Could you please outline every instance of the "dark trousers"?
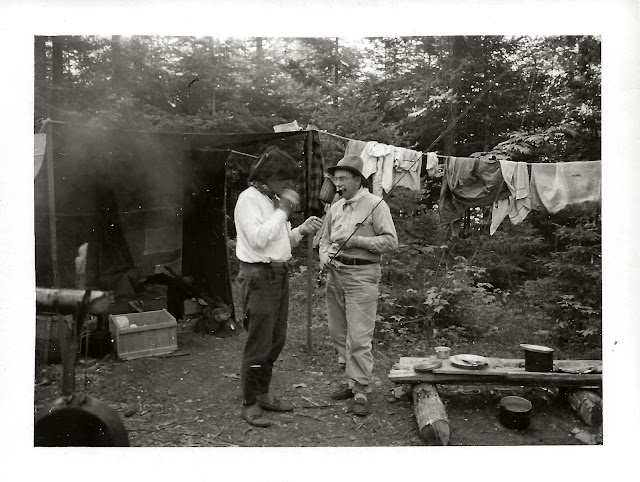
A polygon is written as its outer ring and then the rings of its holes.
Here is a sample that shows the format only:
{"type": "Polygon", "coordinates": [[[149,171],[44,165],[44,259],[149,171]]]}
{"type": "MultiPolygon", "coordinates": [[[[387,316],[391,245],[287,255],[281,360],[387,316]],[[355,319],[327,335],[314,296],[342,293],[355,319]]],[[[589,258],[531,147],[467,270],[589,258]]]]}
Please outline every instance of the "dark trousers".
{"type": "Polygon", "coordinates": [[[289,287],[288,268],[286,264],[279,265],[258,263],[241,263],[239,273],[236,280],[239,284],[242,303],[243,324],[248,333],[242,357],[241,376],[245,406],[254,404],[258,395],[268,393],[274,363],[278,358],[285,344],[289,301],[289,287]]]}

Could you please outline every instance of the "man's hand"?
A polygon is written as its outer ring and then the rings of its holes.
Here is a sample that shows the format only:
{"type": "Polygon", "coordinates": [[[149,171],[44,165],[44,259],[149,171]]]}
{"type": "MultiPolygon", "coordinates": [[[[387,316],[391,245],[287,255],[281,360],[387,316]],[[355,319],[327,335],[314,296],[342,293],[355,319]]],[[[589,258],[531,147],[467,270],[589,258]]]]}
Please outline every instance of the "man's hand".
{"type": "Polygon", "coordinates": [[[358,247],[358,246],[357,242],[359,237],[357,236],[352,236],[349,238],[345,237],[341,237],[337,238],[333,241],[339,248],[340,249],[348,249],[358,247]]]}
{"type": "Polygon", "coordinates": [[[330,257],[329,255],[325,253],[326,254],[320,254],[319,257],[319,267],[321,271],[324,270],[330,266],[330,257]]]}
{"type": "Polygon", "coordinates": [[[322,226],[323,220],[315,216],[311,216],[300,225],[299,229],[301,234],[303,235],[316,233],[322,226]]]}
{"type": "Polygon", "coordinates": [[[287,218],[290,218],[300,202],[300,197],[298,193],[290,189],[286,189],[279,195],[280,199],[279,208],[283,210],[287,214],[287,218]]]}

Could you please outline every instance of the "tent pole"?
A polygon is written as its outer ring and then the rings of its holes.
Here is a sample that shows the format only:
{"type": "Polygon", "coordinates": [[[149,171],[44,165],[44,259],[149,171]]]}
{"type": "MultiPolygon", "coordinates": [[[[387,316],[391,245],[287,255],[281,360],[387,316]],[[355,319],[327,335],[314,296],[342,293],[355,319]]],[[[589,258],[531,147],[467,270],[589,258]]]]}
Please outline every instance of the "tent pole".
{"type": "MultiPolygon", "coordinates": [[[[313,348],[311,327],[312,325],[312,269],[313,247],[313,235],[309,233],[306,237],[307,245],[307,352],[310,357],[312,354],[313,348]]],[[[310,177],[313,152],[313,135],[312,131],[307,134],[306,141],[306,160],[305,158],[306,170],[305,174],[306,182],[306,193],[307,197],[305,218],[309,218],[310,212],[308,199],[310,192],[310,177]]]]}
{"type": "Polygon", "coordinates": [[[60,285],[58,259],[57,238],[56,215],[54,179],[53,152],[52,129],[52,125],[49,121],[47,125],[46,134],[47,138],[45,151],[46,151],[48,190],[49,225],[51,258],[53,274],[53,284],[54,288],[59,289],[60,285]]]}

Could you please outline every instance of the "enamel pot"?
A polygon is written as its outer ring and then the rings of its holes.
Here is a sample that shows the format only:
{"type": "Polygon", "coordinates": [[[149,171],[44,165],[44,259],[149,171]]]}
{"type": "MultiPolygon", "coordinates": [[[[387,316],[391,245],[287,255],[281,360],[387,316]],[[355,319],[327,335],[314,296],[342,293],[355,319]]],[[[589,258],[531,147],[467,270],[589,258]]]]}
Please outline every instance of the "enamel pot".
{"type": "Polygon", "coordinates": [[[532,404],[527,400],[521,397],[513,396],[502,397],[500,404],[500,408],[499,419],[501,424],[507,428],[516,429],[524,429],[529,426],[532,409],[532,404]]]}

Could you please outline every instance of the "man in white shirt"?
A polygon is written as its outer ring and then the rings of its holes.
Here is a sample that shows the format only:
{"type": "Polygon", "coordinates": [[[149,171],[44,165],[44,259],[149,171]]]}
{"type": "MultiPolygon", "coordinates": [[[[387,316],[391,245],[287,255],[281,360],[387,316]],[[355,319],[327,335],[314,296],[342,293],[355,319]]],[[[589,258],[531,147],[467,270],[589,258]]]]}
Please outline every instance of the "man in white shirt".
{"type": "Polygon", "coordinates": [[[293,405],[270,394],[269,389],[273,366],[284,346],[286,335],[288,312],[289,284],[287,263],[291,257],[291,251],[306,234],[314,234],[321,226],[323,221],[312,215],[299,227],[292,229],[289,220],[299,202],[299,196],[293,189],[302,174],[299,164],[288,154],[276,148],[269,148],[261,156],[251,170],[249,178],[249,187],[239,195],[234,212],[237,235],[236,254],[240,262],[239,273],[236,280],[239,284],[242,307],[243,324],[248,333],[243,353],[241,375],[244,396],[242,416],[249,424],[260,427],[270,426],[270,422],[262,410],[283,411],[293,411],[293,405]]]}

